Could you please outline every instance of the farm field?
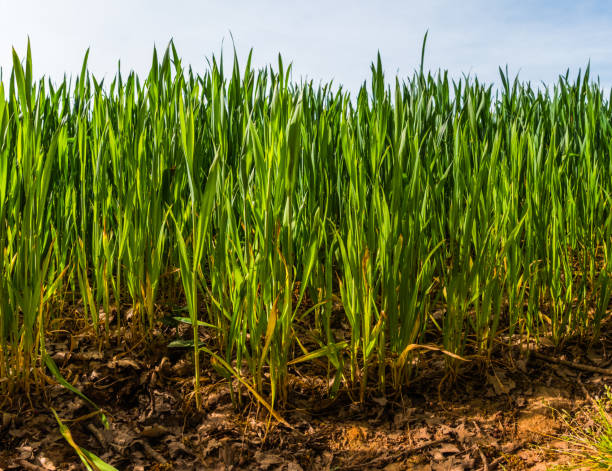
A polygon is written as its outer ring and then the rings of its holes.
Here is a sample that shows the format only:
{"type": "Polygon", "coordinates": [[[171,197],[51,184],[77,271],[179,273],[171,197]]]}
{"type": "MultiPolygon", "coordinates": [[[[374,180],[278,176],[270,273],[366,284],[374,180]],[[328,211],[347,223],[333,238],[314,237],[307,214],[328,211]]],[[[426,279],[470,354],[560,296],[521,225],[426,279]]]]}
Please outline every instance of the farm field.
{"type": "Polygon", "coordinates": [[[585,71],[573,79],[563,76],[548,88],[521,82],[500,69],[500,86],[418,69],[410,78],[385,77],[380,56],[373,62],[370,76],[355,96],[336,85],[294,81],[284,61],[260,71],[229,57],[214,58],[201,76],[184,67],[172,42],[162,54],[154,51],[149,75],[121,74],[101,82],[87,70],[87,55],[78,78],[61,82],[35,81],[29,44],[24,59],[13,53],[13,66],[0,83],[0,469],[387,469],[542,469],[576,459],[578,430],[604,430],[588,443],[603,443],[586,454],[611,467],[609,403],[605,387],[612,384],[612,97],[585,71]]]}

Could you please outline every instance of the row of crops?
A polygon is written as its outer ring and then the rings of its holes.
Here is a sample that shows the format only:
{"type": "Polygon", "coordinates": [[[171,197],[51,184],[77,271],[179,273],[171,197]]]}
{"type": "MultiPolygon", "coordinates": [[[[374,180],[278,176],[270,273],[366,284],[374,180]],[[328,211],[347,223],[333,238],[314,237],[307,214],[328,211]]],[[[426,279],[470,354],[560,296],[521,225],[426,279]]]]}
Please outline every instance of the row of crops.
{"type": "Polygon", "coordinates": [[[77,313],[99,338],[100,348],[122,328],[150,332],[170,310],[187,306],[182,315],[198,340],[173,342],[205,353],[194,356],[195,388],[199,385],[200,357],[211,358],[218,371],[274,404],[286,400],[290,372],[305,367],[329,376],[330,394],[349,386],[362,400],[369,387],[400,389],[414,376],[425,347],[442,349],[449,374],[456,373],[463,357],[490,358],[499,345],[545,338],[559,346],[570,338],[596,339],[610,311],[612,239],[612,116],[611,101],[586,73],[571,81],[565,76],[549,89],[513,81],[502,70],[499,89],[469,78],[453,81],[445,73],[417,73],[405,80],[386,81],[380,60],[372,66],[371,80],[354,96],[332,86],[294,82],[280,59],[277,66],[254,71],[249,58],[244,67],[213,59],[202,76],[183,67],[172,43],[161,57],[155,53],[147,77],[117,74],[111,82],[100,82],[87,71],[87,57],[78,78],[57,83],[33,80],[30,50],[23,62],[16,54],[10,75],[5,71],[0,90],[0,387],[5,393],[31,387],[45,363],[45,339],[63,317],[77,313]],[[165,292],[179,290],[181,306],[164,306],[165,292]]]}

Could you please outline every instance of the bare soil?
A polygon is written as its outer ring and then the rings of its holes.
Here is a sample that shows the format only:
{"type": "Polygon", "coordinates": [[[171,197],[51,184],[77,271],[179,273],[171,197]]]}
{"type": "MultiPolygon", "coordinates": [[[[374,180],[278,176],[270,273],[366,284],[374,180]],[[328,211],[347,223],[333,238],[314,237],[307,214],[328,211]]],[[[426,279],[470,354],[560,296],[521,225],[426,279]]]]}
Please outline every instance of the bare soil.
{"type": "MultiPolygon", "coordinates": [[[[454,381],[443,381],[443,358],[432,351],[420,379],[398,394],[383,395],[373,387],[364,406],[357,405],[345,390],[333,401],[326,398],[327,381],[316,371],[292,371],[289,403],[280,412],[293,428],[277,424],[248,396],[242,396],[242,408],[233,407],[228,382],[220,379],[210,364],[204,361],[202,412],[194,411],[191,362],[188,352],[167,349],[168,332],[160,332],[153,341],[134,343],[128,350],[124,338],[111,339],[115,346],[100,351],[84,337],[80,342],[56,337],[47,347],[66,378],[106,411],[111,427],[106,431],[87,403],[58,385],[51,385],[42,393],[5,398],[0,426],[0,470],[84,470],[77,455],[60,434],[50,409],[54,408],[69,427],[76,443],[96,454],[120,470],[338,470],[458,470],[479,469],[538,470],[569,461],[563,451],[569,446],[559,437],[568,430],[558,411],[565,411],[588,422],[592,398],[601,394],[612,376],[559,364],[518,350],[501,349],[491,362],[469,364],[454,381]]],[[[557,352],[550,348],[541,350],[546,356],[607,369],[612,363],[612,337],[606,335],[588,350],[576,342],[557,352]]]]}

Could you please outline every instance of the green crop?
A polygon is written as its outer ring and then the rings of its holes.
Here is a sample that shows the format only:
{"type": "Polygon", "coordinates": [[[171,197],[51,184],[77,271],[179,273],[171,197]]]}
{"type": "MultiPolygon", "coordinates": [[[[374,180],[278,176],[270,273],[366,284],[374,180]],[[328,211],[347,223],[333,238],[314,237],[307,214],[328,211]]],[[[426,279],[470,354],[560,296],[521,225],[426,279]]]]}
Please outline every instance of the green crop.
{"type": "Polygon", "coordinates": [[[66,318],[69,309],[96,334],[100,350],[126,329],[147,339],[166,312],[186,307],[191,338],[171,343],[193,350],[196,406],[200,407],[201,356],[208,357],[219,375],[233,380],[232,396],[239,403],[244,389],[271,410],[288,400],[294,375],[305,367],[329,376],[330,395],[345,387],[362,401],[370,387],[399,389],[414,379],[424,351],[446,353],[447,374],[459,374],[464,356],[489,360],[500,343],[548,338],[559,348],[569,339],[595,340],[610,314],[612,253],[612,103],[586,71],[571,82],[566,75],[549,88],[534,88],[500,70],[502,86],[498,89],[467,77],[453,82],[445,72],[425,73],[422,67],[406,80],[386,81],[380,58],[373,64],[371,80],[353,97],[341,88],[294,81],[279,56],[278,65],[254,71],[250,55],[243,70],[235,57],[227,75],[223,58],[213,58],[202,76],[183,66],[172,43],[160,59],[155,50],[150,71],[144,78],[118,71],[110,83],[99,82],[87,69],[87,54],[79,77],[56,84],[44,79],[34,82],[29,44],[24,66],[15,52],[10,78],[0,84],[0,386],[5,392],[40,384],[49,326],[66,318]]]}

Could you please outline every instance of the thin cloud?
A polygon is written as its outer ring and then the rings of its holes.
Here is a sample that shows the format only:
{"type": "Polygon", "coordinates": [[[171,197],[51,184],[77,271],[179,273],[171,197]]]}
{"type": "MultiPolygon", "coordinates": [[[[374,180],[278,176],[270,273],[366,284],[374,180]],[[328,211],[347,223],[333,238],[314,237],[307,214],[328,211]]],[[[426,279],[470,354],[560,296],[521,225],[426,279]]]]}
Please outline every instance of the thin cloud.
{"type": "Polygon", "coordinates": [[[498,66],[506,66],[524,80],[550,83],[568,68],[576,71],[590,60],[593,74],[599,75],[604,86],[612,84],[612,63],[608,48],[612,41],[612,10],[601,2],[517,2],[453,1],[411,2],[250,2],[148,1],[66,1],[61,4],[43,1],[11,2],[3,0],[0,24],[0,65],[6,75],[11,66],[11,45],[23,55],[28,34],[32,41],[35,73],[59,79],[65,74],[78,74],[85,49],[91,46],[90,69],[98,76],[113,77],[120,58],[123,70],[132,69],[144,75],[149,67],[153,44],[163,48],[173,37],[184,62],[199,72],[205,68],[205,58],[219,52],[223,40],[226,54],[232,52],[231,31],[239,54],[243,59],[252,47],[256,67],[275,62],[278,52],[294,64],[294,78],[306,77],[318,81],[332,81],[354,91],[369,76],[369,66],[379,50],[388,74],[410,75],[419,64],[421,44],[425,31],[430,30],[425,64],[428,69],[448,69],[454,78],[468,72],[487,82],[498,80],[498,66]]]}

